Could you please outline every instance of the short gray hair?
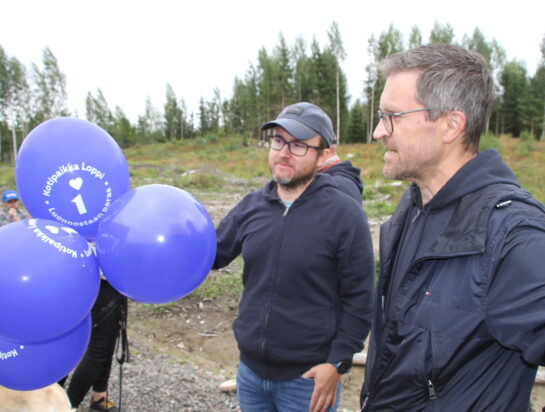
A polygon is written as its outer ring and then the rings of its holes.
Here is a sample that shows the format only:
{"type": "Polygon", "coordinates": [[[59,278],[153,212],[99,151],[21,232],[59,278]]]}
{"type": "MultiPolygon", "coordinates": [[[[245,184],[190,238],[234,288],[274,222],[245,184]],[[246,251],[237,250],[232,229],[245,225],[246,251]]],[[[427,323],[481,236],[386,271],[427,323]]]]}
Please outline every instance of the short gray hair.
{"type": "Polygon", "coordinates": [[[431,121],[435,120],[443,114],[454,110],[463,112],[467,119],[464,136],[465,150],[477,152],[480,137],[483,132],[493,110],[495,97],[493,78],[486,62],[480,54],[454,45],[437,43],[422,46],[390,56],[379,64],[379,73],[386,78],[391,75],[407,71],[414,71],[418,73],[416,98],[422,105],[435,109],[427,113],[431,121]]]}

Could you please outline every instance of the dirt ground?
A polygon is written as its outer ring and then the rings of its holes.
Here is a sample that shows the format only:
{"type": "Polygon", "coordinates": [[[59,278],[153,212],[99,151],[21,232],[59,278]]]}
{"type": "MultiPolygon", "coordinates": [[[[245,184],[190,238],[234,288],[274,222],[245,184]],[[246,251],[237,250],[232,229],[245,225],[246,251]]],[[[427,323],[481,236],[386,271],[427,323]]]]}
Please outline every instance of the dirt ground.
{"type": "MultiPolygon", "coordinates": [[[[170,355],[175,362],[192,362],[226,380],[235,379],[238,356],[238,351],[231,327],[238,311],[238,298],[229,295],[219,296],[213,299],[200,299],[192,294],[172,304],[164,305],[146,305],[130,301],[129,314],[129,341],[144,341],[157,352],[170,355]]],[[[194,194],[203,204],[216,224],[251,188],[240,182],[230,182],[233,190],[221,194],[220,198],[205,194],[194,194]]],[[[358,411],[359,394],[363,380],[364,368],[360,366],[354,366],[349,373],[343,376],[341,404],[339,410],[343,412],[358,411]]],[[[541,407],[545,405],[545,385],[535,385],[532,397],[535,412],[541,411],[541,407]]],[[[370,219],[375,249],[378,244],[378,231],[380,223],[386,219],[370,219]]],[[[224,270],[235,270],[229,267],[220,271],[212,271],[209,276],[221,276],[224,270]]]]}
{"type": "MultiPolygon", "coordinates": [[[[168,354],[178,362],[191,362],[218,375],[224,380],[234,379],[236,375],[236,369],[238,358],[238,352],[231,326],[237,312],[237,303],[231,298],[220,297],[214,300],[202,301],[189,296],[181,300],[175,305],[170,305],[160,310],[151,310],[148,305],[131,302],[129,310],[129,341],[138,340],[144,341],[158,352],[168,354]]],[[[348,411],[355,411],[358,407],[359,392],[363,379],[363,368],[355,365],[350,372],[343,377],[343,391],[341,407],[348,411]]]]}

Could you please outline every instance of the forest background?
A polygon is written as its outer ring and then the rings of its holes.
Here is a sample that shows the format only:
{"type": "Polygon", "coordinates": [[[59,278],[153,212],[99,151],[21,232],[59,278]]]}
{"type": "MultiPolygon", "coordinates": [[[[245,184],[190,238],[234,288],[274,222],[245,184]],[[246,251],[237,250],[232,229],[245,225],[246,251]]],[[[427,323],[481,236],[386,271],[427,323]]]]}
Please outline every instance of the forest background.
{"type": "MultiPolygon", "coordinates": [[[[397,52],[426,43],[449,43],[458,44],[481,53],[489,64],[494,76],[497,101],[487,132],[495,136],[505,135],[533,140],[545,139],[545,35],[540,46],[541,59],[534,73],[528,73],[525,62],[506,59],[505,49],[494,39],[488,40],[478,27],[471,33],[457,38],[452,25],[436,22],[426,39],[416,25],[406,37],[392,24],[382,34],[369,37],[367,50],[369,62],[365,68],[366,78],[363,90],[349,91],[342,66],[346,56],[338,23],[332,22],[327,32],[328,42],[323,46],[315,39],[309,44],[300,37],[290,46],[280,33],[278,43],[271,51],[261,48],[257,53],[256,61],[250,64],[246,72],[234,78],[231,98],[224,98],[218,89],[214,89],[213,98],[209,100],[201,99],[197,111],[188,110],[183,97],[178,95],[169,82],[165,86],[165,99],[161,108],[155,107],[149,98],[145,103],[145,110],[133,124],[119,106],[111,108],[101,90],[89,91],[85,100],[85,118],[103,128],[124,148],[139,144],[171,142],[201,137],[240,136],[244,141],[260,138],[259,127],[263,122],[275,117],[284,106],[299,101],[310,101],[324,108],[332,117],[340,143],[372,143],[372,131],[376,123],[376,112],[384,82],[377,74],[377,63],[384,58],[397,52]],[[362,98],[352,98],[351,92],[362,98]]],[[[67,104],[66,76],[61,69],[62,65],[48,46],[44,49],[40,64],[31,63],[28,68],[14,56],[9,56],[0,45],[0,161],[13,161],[17,149],[30,130],[47,119],[58,116],[78,116],[69,112],[67,104]]]]}

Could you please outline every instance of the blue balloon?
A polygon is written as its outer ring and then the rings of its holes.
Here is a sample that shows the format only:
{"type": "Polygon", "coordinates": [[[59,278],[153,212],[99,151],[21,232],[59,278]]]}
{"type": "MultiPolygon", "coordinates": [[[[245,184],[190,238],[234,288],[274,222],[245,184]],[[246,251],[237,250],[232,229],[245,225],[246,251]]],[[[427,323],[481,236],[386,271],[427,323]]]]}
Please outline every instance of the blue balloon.
{"type": "Polygon", "coordinates": [[[114,202],[110,210],[100,223],[97,236],[97,255],[100,267],[111,285],[123,294],[134,300],[146,303],[164,303],[176,300],[190,293],[200,285],[211,269],[216,254],[216,237],[213,223],[205,209],[193,196],[181,189],[165,185],[154,184],[136,188],[126,193],[114,202]]]}
{"type": "Polygon", "coordinates": [[[21,144],[15,167],[16,183],[22,200],[32,217],[54,220],[77,231],[89,240],[93,240],[96,236],[99,221],[108,210],[112,202],[122,194],[129,190],[130,182],[128,167],[124,156],[120,148],[112,137],[100,127],[81,119],[66,117],[60,117],[43,122],[31,131],[21,144]]]}
{"type": "Polygon", "coordinates": [[[58,381],[68,374],[78,364],[85,352],[89,341],[91,330],[91,318],[89,314],[81,323],[66,333],[55,339],[39,343],[17,343],[0,337],[0,385],[10,389],[22,391],[40,389],[58,381]]]}
{"type": "Polygon", "coordinates": [[[27,219],[9,224],[0,228],[0,297],[0,337],[26,343],[38,342],[54,338],[73,328],[82,321],[92,308],[98,294],[100,279],[98,264],[95,254],[89,243],[73,229],[60,225],[56,222],[44,219],[27,219]]]}

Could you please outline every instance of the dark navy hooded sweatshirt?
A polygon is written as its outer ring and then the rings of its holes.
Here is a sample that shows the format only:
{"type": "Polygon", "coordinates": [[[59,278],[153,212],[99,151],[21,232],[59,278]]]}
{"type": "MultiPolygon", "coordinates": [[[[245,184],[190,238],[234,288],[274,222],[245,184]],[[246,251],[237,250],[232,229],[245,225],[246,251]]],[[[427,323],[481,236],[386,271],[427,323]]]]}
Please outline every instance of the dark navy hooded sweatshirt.
{"type": "Polygon", "coordinates": [[[362,392],[362,404],[365,411],[528,411],[529,397],[538,365],[545,365],[545,273],[543,262],[545,254],[545,208],[518,185],[514,175],[494,150],[488,150],[481,153],[461,168],[424,207],[418,187],[413,184],[406,193],[392,217],[381,229],[381,263],[375,316],[367,361],[365,382],[362,392]]]}
{"type": "Polygon", "coordinates": [[[332,165],[332,166],[322,172],[323,173],[331,175],[338,189],[352,197],[361,205],[362,201],[362,194],[364,187],[363,183],[360,177],[361,169],[354,167],[348,160],[332,165]]]}
{"type": "Polygon", "coordinates": [[[250,193],[222,220],[217,229],[218,248],[214,268],[224,267],[241,253],[244,261],[243,278],[244,289],[239,308],[239,313],[233,327],[243,362],[264,379],[285,380],[296,378],[315,365],[326,362],[334,363],[352,359],[353,354],[361,350],[371,324],[374,290],[374,262],[370,231],[361,207],[352,198],[338,190],[330,175],[318,174],[295,202],[288,208],[278,199],[276,182],[271,181],[263,189],[250,193]]]}

